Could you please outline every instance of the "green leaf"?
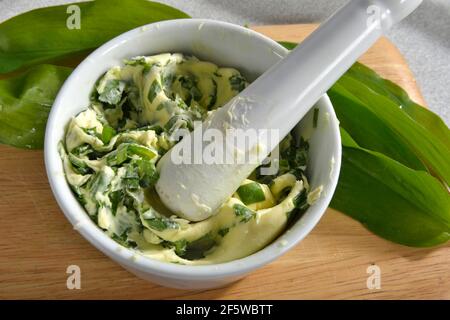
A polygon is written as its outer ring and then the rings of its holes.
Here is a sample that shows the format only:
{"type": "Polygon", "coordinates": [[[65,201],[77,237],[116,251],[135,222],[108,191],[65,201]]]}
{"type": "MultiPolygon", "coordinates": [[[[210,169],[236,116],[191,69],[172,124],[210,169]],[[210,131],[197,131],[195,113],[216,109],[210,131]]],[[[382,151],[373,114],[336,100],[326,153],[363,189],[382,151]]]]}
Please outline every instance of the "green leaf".
{"type": "Polygon", "coordinates": [[[435,137],[439,139],[450,149],[450,131],[445,123],[439,116],[427,109],[412,101],[405,90],[389,80],[381,78],[376,72],[364,65],[357,62],[350,69],[346,74],[346,75],[358,80],[378,93],[386,96],[396,102],[399,107],[418,123],[426,129],[433,133],[435,137]]]}
{"type": "Polygon", "coordinates": [[[41,65],[31,69],[25,73],[6,79],[0,79],[0,143],[7,144],[22,148],[43,148],[44,135],[47,118],[54,100],[61,86],[72,71],[70,68],[47,65],[41,65]]]}
{"type": "Polygon", "coordinates": [[[434,134],[419,124],[400,108],[397,103],[388,97],[381,95],[354,78],[345,75],[338,80],[336,86],[329,90],[333,105],[341,122],[341,126],[348,131],[351,136],[361,147],[380,152],[414,169],[422,169],[412,162],[413,160],[412,153],[435,175],[450,186],[450,149],[434,134]],[[359,108],[350,108],[348,103],[341,103],[336,97],[343,92],[337,88],[341,84],[344,89],[360,101],[359,108]],[[363,131],[363,127],[374,128],[374,122],[381,124],[390,132],[393,140],[382,136],[386,133],[381,131],[373,132],[373,135],[377,134],[381,137],[373,136],[373,142],[367,141],[368,131],[363,131]],[[396,141],[396,148],[403,145],[403,152],[411,151],[409,155],[405,153],[403,157],[394,151],[393,141],[396,141]],[[360,118],[353,113],[357,109],[370,114],[370,118],[360,118]],[[359,130],[353,131],[357,126],[355,118],[361,123],[359,130]],[[345,125],[351,121],[353,126],[345,125]],[[365,140],[364,145],[360,140],[365,140]]]}
{"type": "Polygon", "coordinates": [[[450,239],[450,198],[446,189],[437,179],[425,172],[411,169],[396,161],[391,159],[380,153],[371,151],[357,146],[348,133],[342,134],[343,142],[343,158],[339,183],[331,203],[332,207],[359,221],[376,234],[384,238],[404,245],[418,247],[427,247],[444,243],[450,239]]]}
{"type": "Polygon", "coordinates": [[[67,7],[71,4],[36,9],[14,17],[0,24],[0,73],[6,73],[17,69],[46,61],[71,55],[84,51],[94,49],[116,36],[131,29],[150,23],[165,20],[183,18],[190,18],[187,14],[169,6],[162,4],[145,0],[98,0],[74,4],[80,8],[80,29],[68,29],[67,21],[71,14],[67,14],[67,7]]]}
{"type": "Polygon", "coordinates": [[[286,41],[278,41],[278,43],[284,47],[289,50],[293,50],[297,45],[297,43],[290,42],[286,41]]]}
{"type": "Polygon", "coordinates": [[[264,192],[259,184],[255,182],[250,182],[252,183],[245,184],[240,186],[236,191],[239,196],[239,197],[243,203],[247,205],[250,204],[257,203],[265,200],[265,197],[264,192]]]}
{"type": "Polygon", "coordinates": [[[419,170],[426,170],[426,168],[421,160],[414,151],[396,131],[382,118],[375,113],[364,103],[357,98],[364,94],[365,88],[361,88],[361,94],[356,96],[351,93],[343,86],[339,80],[328,92],[337,116],[340,122],[340,126],[345,129],[360,146],[372,150],[382,153],[404,164],[409,167],[419,170]]]}

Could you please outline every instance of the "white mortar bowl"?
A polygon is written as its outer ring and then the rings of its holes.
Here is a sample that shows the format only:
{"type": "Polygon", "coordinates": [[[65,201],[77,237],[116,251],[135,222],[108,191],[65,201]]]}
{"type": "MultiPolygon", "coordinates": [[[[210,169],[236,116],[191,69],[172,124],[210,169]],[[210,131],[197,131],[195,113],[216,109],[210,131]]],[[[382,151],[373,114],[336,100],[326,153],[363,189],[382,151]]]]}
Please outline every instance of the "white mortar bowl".
{"type": "Polygon", "coordinates": [[[243,27],[218,21],[193,19],[167,21],[148,25],[130,31],[111,40],[90,54],[75,70],[63,85],[52,108],[46,129],[45,144],[45,162],[48,178],[56,200],[67,218],[81,235],[102,252],[131,272],[142,278],[164,286],[187,289],[200,289],[218,287],[237,280],[272,261],[297,245],[314,227],[327,209],[337,184],[341,160],[341,145],[337,119],[328,97],[324,95],[316,105],[319,110],[319,119],[317,128],[313,129],[312,111],[302,120],[297,129],[310,140],[310,156],[307,174],[312,188],[323,185],[323,192],[319,200],[307,210],[299,220],[274,242],[258,252],[242,259],[220,264],[201,266],[188,266],[157,261],[140,255],[116,243],[91,221],[84,209],[77,201],[65,179],[61,160],[57,150],[58,142],[63,139],[66,126],[72,117],[88,107],[90,94],[98,78],[111,67],[121,64],[123,59],[139,55],[150,55],[168,52],[175,53],[179,52],[195,55],[201,60],[210,61],[222,67],[233,67],[241,71],[248,80],[252,81],[287,54],[287,50],[269,38],[243,27]]]}

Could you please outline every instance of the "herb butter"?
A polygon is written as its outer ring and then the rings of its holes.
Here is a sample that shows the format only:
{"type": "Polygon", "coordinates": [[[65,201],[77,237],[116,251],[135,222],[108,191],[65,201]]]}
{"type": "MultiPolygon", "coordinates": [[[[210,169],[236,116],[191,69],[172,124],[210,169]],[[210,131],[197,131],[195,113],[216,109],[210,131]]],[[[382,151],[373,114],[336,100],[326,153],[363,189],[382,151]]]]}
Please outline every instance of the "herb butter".
{"type": "Polygon", "coordinates": [[[160,201],[154,187],[159,177],[156,165],[162,155],[178,142],[174,132],[181,128],[192,130],[194,120],[203,121],[209,112],[223,106],[249,84],[237,70],[230,68],[221,68],[212,63],[179,54],[161,54],[147,57],[141,56],[125,61],[124,65],[111,68],[97,83],[88,108],[73,118],[68,125],[66,134],[59,147],[66,178],[74,193],[92,220],[108,235],[120,244],[148,257],[162,261],[193,265],[220,263],[248,256],[269,244],[283,232],[291,220],[295,219],[320,196],[320,188],[311,192],[303,172],[307,161],[308,144],[300,138],[294,140],[290,134],[282,141],[279,173],[273,176],[261,176],[258,168],[220,209],[215,215],[201,222],[191,222],[173,215],[160,201]]]}

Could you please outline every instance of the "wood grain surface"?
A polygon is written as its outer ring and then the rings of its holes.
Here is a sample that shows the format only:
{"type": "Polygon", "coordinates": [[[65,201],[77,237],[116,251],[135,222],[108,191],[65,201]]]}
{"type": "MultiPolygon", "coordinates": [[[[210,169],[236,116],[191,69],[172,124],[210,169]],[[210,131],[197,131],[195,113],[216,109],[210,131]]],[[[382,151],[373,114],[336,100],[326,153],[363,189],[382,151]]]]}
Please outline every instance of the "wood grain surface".
{"type": "MultiPolygon", "coordinates": [[[[139,279],[126,271],[93,247],[75,231],[59,209],[50,190],[45,171],[42,151],[26,151],[0,145],[0,299],[28,298],[99,299],[162,299],[166,298],[185,299],[356,299],[414,299],[450,299],[450,250],[449,245],[431,249],[415,249],[394,244],[374,236],[359,224],[340,213],[330,209],[310,235],[287,254],[240,281],[221,289],[198,291],[185,291],[165,288],[139,279]],[[66,286],[66,268],[73,263],[81,268],[81,290],[68,290],[66,286]],[[381,269],[381,289],[368,289],[366,282],[368,277],[367,268],[375,263],[381,269]]],[[[384,76],[401,85],[419,103],[424,103],[413,77],[400,53],[388,40],[382,39],[360,60],[384,76]]],[[[262,26],[255,29],[277,40],[300,41],[313,29],[314,25],[290,25],[286,26],[262,26]]]]}

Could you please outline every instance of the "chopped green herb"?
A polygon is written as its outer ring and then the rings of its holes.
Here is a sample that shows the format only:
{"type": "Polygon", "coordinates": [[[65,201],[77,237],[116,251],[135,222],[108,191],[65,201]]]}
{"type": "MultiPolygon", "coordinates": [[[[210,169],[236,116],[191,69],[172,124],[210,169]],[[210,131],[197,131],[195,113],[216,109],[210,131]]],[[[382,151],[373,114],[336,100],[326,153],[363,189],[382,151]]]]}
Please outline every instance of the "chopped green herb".
{"type": "Polygon", "coordinates": [[[115,234],[112,235],[111,238],[120,244],[128,248],[134,248],[138,245],[133,241],[129,241],[128,238],[128,234],[129,230],[126,230],[119,236],[115,234]]]}
{"type": "Polygon", "coordinates": [[[179,79],[180,82],[182,87],[189,91],[190,97],[189,101],[190,100],[192,99],[199,102],[202,97],[202,94],[200,90],[199,90],[197,86],[197,82],[194,77],[195,76],[181,76],[179,79]]]}
{"type": "Polygon", "coordinates": [[[184,254],[182,257],[186,259],[193,260],[200,259],[205,257],[205,253],[216,245],[216,241],[215,240],[210,233],[208,233],[202,237],[192,242],[188,243],[184,254]]]}
{"type": "Polygon", "coordinates": [[[94,152],[93,151],[92,147],[88,144],[84,144],[74,148],[71,152],[72,154],[79,157],[85,156],[92,152],[94,152]]]}
{"type": "Polygon", "coordinates": [[[128,145],[126,144],[122,144],[115,150],[110,153],[106,156],[106,161],[109,166],[116,166],[121,164],[127,160],[128,158],[128,145]]]}
{"type": "Polygon", "coordinates": [[[179,81],[180,81],[182,87],[188,90],[190,90],[194,85],[195,87],[195,81],[192,76],[180,76],[178,80],[179,81]]]}
{"type": "Polygon", "coordinates": [[[155,98],[161,91],[161,86],[157,79],[155,79],[152,83],[149,89],[148,96],[149,101],[152,103],[155,98]]]}
{"type": "Polygon", "coordinates": [[[102,140],[104,144],[108,144],[112,138],[113,137],[117,134],[116,133],[115,129],[108,125],[104,125],[103,128],[101,136],[101,140],[102,140]]]}
{"type": "Polygon", "coordinates": [[[252,183],[245,184],[240,186],[237,190],[237,192],[242,202],[247,205],[263,201],[265,200],[265,197],[264,192],[261,187],[257,182],[250,182],[252,183]]]}
{"type": "Polygon", "coordinates": [[[142,159],[140,160],[135,160],[135,162],[138,168],[139,181],[139,185],[143,188],[146,188],[151,187],[156,183],[159,178],[159,174],[155,167],[154,163],[146,159],[142,159]]]}
{"type": "Polygon", "coordinates": [[[213,78],[212,81],[214,87],[213,91],[210,95],[210,102],[208,104],[207,109],[210,110],[216,104],[217,100],[217,83],[213,78]]]}
{"type": "Polygon", "coordinates": [[[147,147],[141,146],[143,145],[133,144],[129,144],[127,149],[129,153],[141,156],[143,158],[150,160],[157,156],[158,155],[157,151],[151,149],[147,147]]]}
{"type": "Polygon", "coordinates": [[[111,202],[111,208],[113,215],[115,215],[117,211],[118,204],[123,200],[124,196],[124,195],[123,191],[119,190],[115,191],[114,191],[109,194],[109,198],[111,202]]]}
{"type": "Polygon", "coordinates": [[[184,239],[176,241],[173,244],[175,249],[175,253],[180,256],[183,256],[185,253],[187,248],[188,242],[184,239]]]}
{"type": "Polygon", "coordinates": [[[87,174],[91,172],[92,172],[91,168],[81,159],[78,158],[74,155],[70,153],[69,155],[69,159],[74,169],[79,173],[83,175],[87,174]]]}
{"type": "Polygon", "coordinates": [[[140,182],[138,169],[136,165],[133,164],[135,163],[131,163],[127,165],[125,175],[123,179],[123,183],[126,188],[130,190],[135,190],[139,188],[140,182]]]}
{"type": "Polygon", "coordinates": [[[157,151],[144,146],[133,143],[122,143],[118,148],[107,155],[106,161],[109,166],[116,166],[121,164],[129,159],[133,155],[137,155],[145,159],[150,160],[158,155],[157,151]]]}
{"type": "MultiPolygon", "coordinates": [[[[105,170],[102,170],[92,175],[87,185],[87,189],[91,195],[95,195],[95,194],[104,192],[107,188],[110,182],[109,178],[108,180],[108,175],[105,170]]],[[[98,202],[97,205],[99,204],[98,202]]]]}
{"type": "Polygon", "coordinates": [[[175,80],[176,77],[174,73],[167,73],[162,76],[162,84],[164,88],[164,90],[169,89],[170,89],[172,85],[175,80]]]}
{"type": "Polygon", "coordinates": [[[228,79],[233,90],[240,92],[244,90],[246,86],[247,82],[246,81],[242,76],[237,74],[238,75],[234,75],[228,79]]]}
{"type": "Polygon", "coordinates": [[[144,76],[148,74],[154,65],[155,64],[144,64],[144,66],[142,70],[142,73],[144,76]]]}
{"type": "Polygon", "coordinates": [[[300,142],[296,145],[290,133],[287,137],[280,142],[280,156],[278,164],[278,170],[277,174],[273,175],[264,175],[260,173],[262,168],[270,166],[270,164],[260,166],[256,170],[256,178],[259,183],[266,184],[270,184],[275,177],[287,173],[291,173],[295,175],[300,180],[304,174],[304,169],[306,168],[309,145],[302,137],[299,138],[300,142]]]}
{"type": "Polygon", "coordinates": [[[243,205],[239,204],[235,204],[233,207],[233,208],[235,215],[241,218],[241,222],[247,222],[254,217],[256,213],[247,207],[243,205]]]}
{"type": "Polygon", "coordinates": [[[101,137],[100,136],[97,131],[95,127],[93,128],[82,128],[83,131],[87,134],[91,136],[97,137],[101,137]]]}
{"type": "Polygon", "coordinates": [[[124,60],[124,64],[126,65],[133,66],[142,65],[146,65],[147,63],[145,57],[141,56],[137,56],[139,57],[134,57],[128,60],[124,60]]]}
{"type": "Polygon", "coordinates": [[[307,208],[308,207],[307,198],[307,194],[306,190],[304,190],[296,196],[293,200],[293,203],[296,208],[302,209],[302,210],[307,208]]]}
{"type": "Polygon", "coordinates": [[[147,125],[149,126],[145,126],[134,129],[132,130],[140,131],[144,131],[151,130],[155,131],[155,133],[159,135],[165,130],[159,125],[147,125]]]}
{"type": "Polygon", "coordinates": [[[98,92],[99,94],[99,100],[106,103],[113,105],[118,104],[121,100],[122,94],[125,88],[125,82],[120,80],[114,79],[112,80],[108,80],[102,92],[98,92]]]}
{"type": "Polygon", "coordinates": [[[175,99],[175,101],[178,107],[182,109],[187,110],[188,108],[188,107],[181,97],[178,94],[175,99]]]}
{"type": "Polygon", "coordinates": [[[186,128],[190,130],[194,129],[193,128],[193,123],[191,119],[187,116],[182,114],[178,115],[175,115],[171,117],[164,127],[166,131],[170,133],[175,129],[179,129],[186,128]]]}
{"type": "Polygon", "coordinates": [[[157,218],[145,219],[150,228],[154,229],[158,231],[162,231],[168,229],[178,229],[179,227],[178,223],[167,218],[163,217],[161,217],[157,218]]]}
{"type": "Polygon", "coordinates": [[[219,230],[218,233],[221,237],[224,237],[227,233],[228,235],[229,229],[229,228],[223,228],[219,230]]]}

